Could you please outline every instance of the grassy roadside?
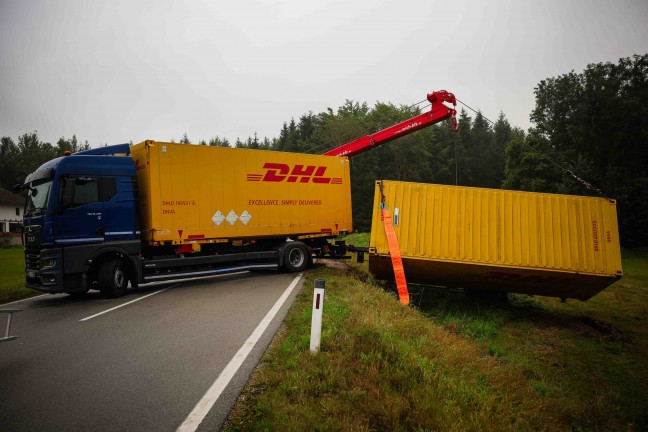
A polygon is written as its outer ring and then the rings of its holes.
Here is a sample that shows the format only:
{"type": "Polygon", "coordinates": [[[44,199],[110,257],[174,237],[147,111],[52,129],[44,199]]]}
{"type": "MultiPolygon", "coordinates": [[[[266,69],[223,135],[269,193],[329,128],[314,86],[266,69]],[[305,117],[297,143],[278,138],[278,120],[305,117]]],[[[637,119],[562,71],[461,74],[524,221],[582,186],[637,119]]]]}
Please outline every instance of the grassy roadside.
{"type": "Polygon", "coordinates": [[[343,240],[345,241],[347,245],[362,246],[369,246],[370,240],[370,233],[354,233],[349,235],[345,236],[343,240]]]}
{"type": "Polygon", "coordinates": [[[38,292],[25,288],[25,265],[23,249],[20,247],[14,247],[12,248],[0,248],[0,304],[1,304],[28,297],[39,294],[38,292]]]}
{"type": "Polygon", "coordinates": [[[281,329],[240,398],[224,429],[233,431],[258,430],[624,430],[633,422],[635,431],[648,429],[648,331],[645,323],[648,307],[648,254],[628,254],[624,260],[625,278],[587,302],[570,301],[564,305],[555,299],[511,295],[508,301],[474,301],[455,291],[412,290],[412,308],[401,307],[393,293],[370,280],[365,267],[327,268],[321,265],[314,267],[281,329]],[[313,281],[318,278],[326,279],[327,299],[325,303],[321,353],[313,356],[308,352],[313,281]]]}

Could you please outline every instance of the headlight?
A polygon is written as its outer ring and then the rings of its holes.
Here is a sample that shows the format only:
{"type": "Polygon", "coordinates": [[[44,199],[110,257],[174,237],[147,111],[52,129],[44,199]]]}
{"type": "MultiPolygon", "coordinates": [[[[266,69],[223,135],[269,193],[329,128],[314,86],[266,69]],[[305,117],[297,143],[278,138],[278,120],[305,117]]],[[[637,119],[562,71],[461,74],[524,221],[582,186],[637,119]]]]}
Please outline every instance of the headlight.
{"type": "Polygon", "coordinates": [[[46,258],[42,260],[42,264],[41,268],[43,269],[50,268],[54,267],[56,264],[56,259],[54,258],[46,258]]]}

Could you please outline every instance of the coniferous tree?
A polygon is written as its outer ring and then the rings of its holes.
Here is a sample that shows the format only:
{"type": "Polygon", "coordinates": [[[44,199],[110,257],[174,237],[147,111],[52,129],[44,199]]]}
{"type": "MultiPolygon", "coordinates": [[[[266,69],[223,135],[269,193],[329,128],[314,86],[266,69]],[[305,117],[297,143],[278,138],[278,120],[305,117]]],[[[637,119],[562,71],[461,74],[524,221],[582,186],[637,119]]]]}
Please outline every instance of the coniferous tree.
{"type": "Polygon", "coordinates": [[[16,183],[22,183],[28,174],[35,170],[44,163],[59,156],[57,149],[50,144],[40,141],[36,132],[25,134],[19,137],[17,148],[19,152],[17,175],[20,180],[16,183]]]}
{"type": "Polygon", "coordinates": [[[471,138],[472,120],[465,109],[462,109],[458,120],[458,125],[459,129],[457,135],[453,136],[455,151],[455,184],[466,186],[472,185],[473,177],[471,170],[472,166],[471,148],[471,138]]]}
{"type": "Polygon", "coordinates": [[[258,139],[257,133],[255,132],[253,136],[254,137],[249,137],[247,143],[247,147],[253,149],[259,149],[260,147],[260,143],[258,139]]]}
{"type": "Polygon", "coordinates": [[[0,187],[10,190],[13,185],[20,183],[25,179],[20,179],[19,168],[19,161],[21,157],[19,148],[10,137],[2,137],[0,143],[0,187]]]}
{"type": "Polygon", "coordinates": [[[229,142],[226,138],[220,138],[218,135],[210,139],[208,144],[209,146],[230,147],[229,142]]]}
{"type": "Polygon", "coordinates": [[[274,145],[274,149],[280,151],[285,151],[287,145],[289,132],[288,131],[288,126],[286,122],[284,122],[279,134],[279,136],[276,141],[274,145]]]}
{"type": "Polygon", "coordinates": [[[63,155],[67,151],[74,153],[85,150],[89,150],[91,147],[86,139],[85,143],[80,143],[74,134],[71,139],[66,139],[65,137],[61,137],[57,142],[57,150],[59,155],[63,155]]]}
{"type": "MultiPolygon", "coordinates": [[[[382,178],[404,181],[420,182],[431,176],[429,162],[429,147],[426,137],[430,139],[430,135],[416,133],[399,138],[374,150],[378,154],[382,178]]],[[[398,123],[419,114],[419,112],[411,110],[406,107],[397,107],[391,104],[378,103],[369,113],[368,120],[372,130],[377,131],[398,123]]]]}

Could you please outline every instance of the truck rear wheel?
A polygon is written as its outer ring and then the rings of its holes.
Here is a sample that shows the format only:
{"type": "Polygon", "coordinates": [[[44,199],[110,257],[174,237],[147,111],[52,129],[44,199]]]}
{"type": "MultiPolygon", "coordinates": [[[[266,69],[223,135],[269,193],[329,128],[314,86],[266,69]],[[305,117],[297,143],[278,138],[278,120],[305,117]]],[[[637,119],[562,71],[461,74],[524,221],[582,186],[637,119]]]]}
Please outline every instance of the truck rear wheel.
{"type": "Polygon", "coordinates": [[[291,272],[299,272],[303,270],[308,266],[310,259],[307,247],[303,243],[291,242],[286,245],[284,249],[283,266],[286,271],[291,272]]]}
{"type": "Polygon", "coordinates": [[[128,278],[126,270],[122,261],[117,259],[114,259],[104,263],[99,272],[98,278],[101,294],[107,298],[115,298],[124,296],[126,293],[128,285],[128,278]]]}

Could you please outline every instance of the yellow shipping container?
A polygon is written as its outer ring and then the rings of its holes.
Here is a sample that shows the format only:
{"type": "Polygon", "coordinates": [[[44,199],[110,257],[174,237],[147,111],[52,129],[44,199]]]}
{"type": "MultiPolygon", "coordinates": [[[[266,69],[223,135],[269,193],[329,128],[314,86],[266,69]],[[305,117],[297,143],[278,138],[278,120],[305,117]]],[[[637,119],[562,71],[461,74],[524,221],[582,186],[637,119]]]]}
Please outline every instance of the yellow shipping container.
{"type": "Polygon", "coordinates": [[[269,237],[311,238],[321,236],[333,236],[339,233],[352,231],[349,162],[347,158],[246,149],[240,149],[146,141],[131,147],[131,153],[136,165],[141,203],[142,239],[152,245],[206,243],[269,237]]]}
{"type": "MultiPolygon", "coordinates": [[[[622,277],[619,237],[615,202],[600,198],[403,182],[382,181],[386,205],[392,215],[408,282],[456,286],[478,290],[514,292],[586,300],[622,277]]],[[[380,181],[376,187],[370,245],[369,268],[379,279],[392,280],[393,276],[387,241],[380,214],[380,181]]]]}

